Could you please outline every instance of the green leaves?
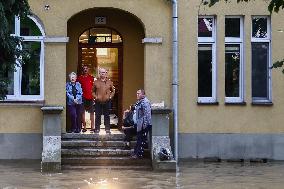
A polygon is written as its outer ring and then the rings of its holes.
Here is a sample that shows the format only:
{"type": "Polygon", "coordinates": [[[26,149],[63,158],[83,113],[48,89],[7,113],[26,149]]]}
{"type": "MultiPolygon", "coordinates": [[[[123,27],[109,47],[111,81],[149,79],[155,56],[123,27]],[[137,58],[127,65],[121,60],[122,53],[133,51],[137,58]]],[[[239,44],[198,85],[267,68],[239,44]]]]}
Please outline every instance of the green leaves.
{"type": "MultiPolygon", "coordinates": [[[[278,61],[274,63],[273,64],[270,68],[272,69],[275,68],[279,68],[283,67],[284,63],[284,59],[280,61],[278,61]]],[[[284,69],[282,69],[282,73],[284,74],[284,69]]]]}
{"type": "Polygon", "coordinates": [[[25,17],[30,14],[30,8],[27,0],[8,0],[4,1],[0,1],[0,100],[4,100],[8,92],[8,84],[11,82],[7,74],[13,72],[16,66],[20,66],[22,62],[19,58],[24,56],[24,52],[18,48],[22,41],[20,37],[11,36],[11,28],[14,27],[14,18],[17,14],[22,17],[25,17]]]}
{"type": "MultiPolygon", "coordinates": [[[[270,2],[268,6],[268,10],[270,13],[274,12],[278,13],[280,9],[283,9],[284,7],[284,0],[270,0],[270,2]]],[[[204,5],[208,5],[209,7],[213,6],[217,3],[221,1],[230,2],[232,1],[229,0],[202,0],[202,4],[204,5]]],[[[237,3],[241,2],[256,1],[254,0],[235,0],[237,1],[237,3]]]]}

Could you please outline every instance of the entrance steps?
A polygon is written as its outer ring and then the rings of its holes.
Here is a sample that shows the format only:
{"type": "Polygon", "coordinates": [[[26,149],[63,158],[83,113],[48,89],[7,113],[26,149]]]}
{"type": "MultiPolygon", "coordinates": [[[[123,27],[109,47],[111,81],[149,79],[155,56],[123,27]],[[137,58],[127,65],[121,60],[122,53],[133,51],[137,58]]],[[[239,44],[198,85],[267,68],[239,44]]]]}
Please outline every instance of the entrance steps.
{"type": "Polygon", "coordinates": [[[131,141],[131,150],[124,150],[124,144],[123,140],[125,135],[119,131],[113,130],[111,135],[105,134],[104,133],[96,134],[89,133],[85,134],[75,133],[70,133],[62,134],[61,153],[62,159],[61,159],[63,167],[89,167],[91,166],[95,168],[99,166],[108,167],[116,167],[127,168],[132,169],[132,167],[136,169],[151,169],[151,161],[150,154],[149,150],[145,150],[145,157],[142,159],[132,159],[130,156],[133,151],[136,141],[131,141]]]}

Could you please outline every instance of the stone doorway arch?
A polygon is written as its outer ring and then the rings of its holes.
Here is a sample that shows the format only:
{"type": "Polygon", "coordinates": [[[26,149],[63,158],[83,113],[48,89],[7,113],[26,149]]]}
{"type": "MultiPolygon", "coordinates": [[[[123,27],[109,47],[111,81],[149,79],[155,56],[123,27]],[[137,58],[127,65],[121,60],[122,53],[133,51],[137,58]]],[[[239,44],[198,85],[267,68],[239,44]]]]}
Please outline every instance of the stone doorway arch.
{"type": "MultiPolygon", "coordinates": [[[[78,71],[80,55],[78,50],[80,45],[78,39],[83,32],[90,28],[110,28],[113,30],[118,32],[123,40],[122,41],[120,49],[120,54],[119,58],[121,62],[121,66],[118,71],[119,78],[118,83],[119,81],[118,102],[118,115],[119,119],[118,128],[120,128],[122,123],[122,112],[137,100],[135,93],[138,88],[144,88],[144,45],[142,44],[142,40],[145,36],[144,26],[137,17],[130,13],[119,9],[111,8],[90,8],[74,15],[67,21],[67,35],[69,38],[69,42],[67,45],[67,55],[66,72],[67,74],[73,71],[78,71]],[[106,19],[104,23],[95,22],[98,17],[103,17],[106,19]]],[[[67,118],[67,129],[70,124],[67,118]]],[[[107,47],[105,42],[101,47],[107,47]]],[[[99,45],[95,47],[100,47],[99,45]]]]}

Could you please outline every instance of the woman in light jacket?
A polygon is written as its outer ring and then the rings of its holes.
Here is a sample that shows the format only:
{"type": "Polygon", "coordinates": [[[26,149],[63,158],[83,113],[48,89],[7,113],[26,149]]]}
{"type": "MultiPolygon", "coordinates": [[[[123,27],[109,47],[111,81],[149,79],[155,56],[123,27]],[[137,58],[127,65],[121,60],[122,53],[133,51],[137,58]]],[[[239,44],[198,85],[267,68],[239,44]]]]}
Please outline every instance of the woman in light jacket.
{"type": "Polygon", "coordinates": [[[78,82],[76,82],[77,77],[76,73],[72,72],[69,75],[70,82],[67,82],[66,85],[67,105],[67,110],[71,119],[71,132],[80,133],[81,129],[82,121],[82,115],[83,111],[82,96],[83,92],[82,91],[81,84],[78,82]]]}

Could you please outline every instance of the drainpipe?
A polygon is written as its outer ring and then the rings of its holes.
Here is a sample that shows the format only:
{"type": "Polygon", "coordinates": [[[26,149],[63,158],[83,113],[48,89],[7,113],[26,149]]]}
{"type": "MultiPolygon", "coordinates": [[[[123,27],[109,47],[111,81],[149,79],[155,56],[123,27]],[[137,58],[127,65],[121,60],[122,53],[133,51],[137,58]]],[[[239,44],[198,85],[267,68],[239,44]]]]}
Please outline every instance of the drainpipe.
{"type": "Polygon", "coordinates": [[[179,86],[178,79],[178,0],[172,0],[172,37],[173,41],[172,46],[173,46],[172,53],[172,68],[173,72],[172,81],[172,96],[173,110],[174,130],[174,156],[177,163],[178,163],[178,84],[179,86]]]}

